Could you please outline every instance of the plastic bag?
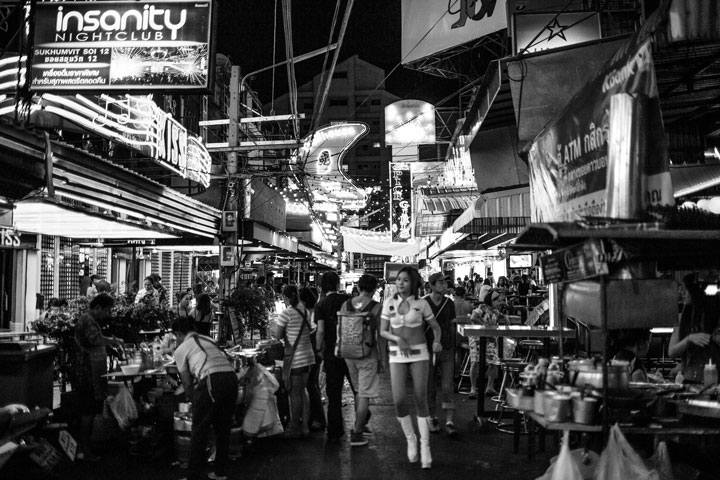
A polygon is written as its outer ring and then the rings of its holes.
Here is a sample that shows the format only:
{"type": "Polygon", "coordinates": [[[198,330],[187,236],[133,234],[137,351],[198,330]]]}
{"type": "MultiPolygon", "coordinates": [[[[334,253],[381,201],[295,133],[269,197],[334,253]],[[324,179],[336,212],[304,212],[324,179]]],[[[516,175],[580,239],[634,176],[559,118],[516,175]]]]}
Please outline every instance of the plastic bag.
{"type": "Polygon", "coordinates": [[[118,424],[121,430],[126,430],[138,417],[138,411],[134,399],[127,388],[121,388],[118,393],[118,394],[110,398],[108,402],[110,409],[118,424]]]}
{"type": "Polygon", "coordinates": [[[659,442],[653,455],[649,460],[650,466],[656,470],[660,480],[675,480],[675,479],[666,442],[659,442]]]}
{"type": "Polygon", "coordinates": [[[569,448],[569,431],[564,431],[563,442],[560,453],[556,460],[548,469],[543,476],[538,478],[537,480],[584,480],[578,465],[569,448]]]}
{"type": "Polygon", "coordinates": [[[278,434],[283,432],[282,424],[279,417],[278,410],[274,393],[278,390],[279,384],[275,376],[271,373],[262,365],[256,365],[255,375],[249,386],[250,390],[247,394],[251,397],[244,417],[242,427],[245,434],[251,436],[269,436],[278,434]]]}
{"type": "Polygon", "coordinates": [[[644,480],[660,480],[658,473],[653,470],[649,470],[645,465],[642,459],[628,443],[617,424],[610,429],[608,442],[606,447],[602,453],[595,476],[595,480],[614,480],[621,479],[644,480]]]}

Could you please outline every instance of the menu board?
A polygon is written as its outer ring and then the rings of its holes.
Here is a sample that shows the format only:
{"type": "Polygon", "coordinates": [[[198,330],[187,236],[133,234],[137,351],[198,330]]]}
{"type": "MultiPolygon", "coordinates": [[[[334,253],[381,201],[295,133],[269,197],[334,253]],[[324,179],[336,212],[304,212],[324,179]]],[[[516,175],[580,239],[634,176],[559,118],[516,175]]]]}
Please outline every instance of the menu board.
{"type": "Polygon", "coordinates": [[[151,1],[108,1],[98,2],[80,1],[38,2],[35,7],[35,28],[31,77],[31,89],[35,91],[120,90],[144,90],[161,88],[165,90],[199,90],[208,88],[211,55],[210,46],[212,15],[212,1],[173,0],[155,0],[151,1]]]}

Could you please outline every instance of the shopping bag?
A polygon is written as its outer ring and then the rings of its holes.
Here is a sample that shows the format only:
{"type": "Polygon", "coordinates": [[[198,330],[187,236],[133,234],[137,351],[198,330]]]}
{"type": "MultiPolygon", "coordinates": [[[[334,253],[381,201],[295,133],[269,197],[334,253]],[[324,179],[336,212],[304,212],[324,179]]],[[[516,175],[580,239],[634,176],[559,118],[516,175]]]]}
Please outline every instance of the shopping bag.
{"type": "Polygon", "coordinates": [[[138,417],[138,411],[134,399],[127,388],[121,388],[118,393],[118,394],[110,398],[109,402],[110,409],[118,424],[121,430],[126,430],[138,417]]]}
{"type": "Polygon", "coordinates": [[[666,442],[662,441],[659,442],[653,455],[649,460],[649,466],[657,471],[660,480],[675,480],[675,479],[666,442]]]}
{"type": "Polygon", "coordinates": [[[545,474],[536,480],[584,480],[579,467],[569,448],[569,431],[564,431],[563,442],[560,453],[555,462],[551,464],[545,474]]]}
{"type": "Polygon", "coordinates": [[[629,444],[616,423],[610,430],[608,442],[606,447],[602,452],[594,480],[616,480],[621,479],[644,480],[660,480],[658,473],[654,470],[649,470],[645,465],[642,459],[629,444]]]}

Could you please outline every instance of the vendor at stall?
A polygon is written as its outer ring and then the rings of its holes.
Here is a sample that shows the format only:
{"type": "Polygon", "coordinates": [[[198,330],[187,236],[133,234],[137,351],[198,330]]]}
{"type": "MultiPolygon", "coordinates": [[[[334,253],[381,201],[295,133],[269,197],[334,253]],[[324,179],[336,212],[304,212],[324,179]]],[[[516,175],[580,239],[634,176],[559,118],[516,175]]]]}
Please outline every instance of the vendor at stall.
{"type": "Polygon", "coordinates": [[[215,434],[216,450],[213,478],[225,478],[225,466],[227,461],[231,426],[238,390],[238,381],[232,366],[226,356],[210,338],[199,334],[195,331],[191,317],[180,317],[172,323],[172,329],[177,339],[178,347],[175,352],[175,359],[188,399],[192,404],[193,420],[192,424],[191,447],[188,480],[196,480],[201,478],[201,471],[206,461],[206,450],[208,437],[212,428],[215,434]]]}
{"type": "Polygon", "coordinates": [[[630,376],[630,381],[635,382],[648,382],[648,375],[644,366],[643,359],[648,353],[650,345],[651,333],[649,329],[628,329],[617,332],[613,347],[617,350],[612,359],[617,360],[627,361],[629,366],[630,376]]]}
{"type": "Polygon", "coordinates": [[[711,359],[716,365],[720,360],[720,346],[713,338],[713,333],[718,326],[718,319],[720,312],[718,305],[719,295],[710,296],[706,294],[696,275],[692,274],[684,277],[680,288],[683,304],[678,324],[675,327],[669,342],[668,352],[670,357],[682,358],[682,382],[699,384],[703,383],[703,372],[705,364],[711,359]]]}

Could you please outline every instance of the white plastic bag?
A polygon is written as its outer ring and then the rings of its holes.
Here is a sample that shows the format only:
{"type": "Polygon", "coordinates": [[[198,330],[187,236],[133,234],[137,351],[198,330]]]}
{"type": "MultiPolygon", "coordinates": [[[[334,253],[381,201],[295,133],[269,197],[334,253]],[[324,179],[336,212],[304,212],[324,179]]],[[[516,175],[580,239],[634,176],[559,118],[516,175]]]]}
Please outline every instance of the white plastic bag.
{"type": "Polygon", "coordinates": [[[595,480],[616,480],[621,479],[644,480],[660,480],[658,473],[654,470],[649,470],[645,465],[642,459],[629,444],[617,424],[610,428],[608,443],[602,453],[595,476],[595,480]]]}
{"type": "Polygon", "coordinates": [[[121,430],[124,430],[130,426],[138,417],[138,411],[134,399],[127,388],[120,388],[118,394],[108,400],[108,403],[113,415],[117,421],[121,430]]]}
{"type": "Polygon", "coordinates": [[[552,463],[544,475],[536,480],[584,480],[579,467],[569,448],[569,431],[564,431],[563,438],[563,442],[560,453],[556,461],[552,463]]]}
{"type": "Polygon", "coordinates": [[[675,480],[674,475],[666,442],[663,441],[659,442],[653,455],[649,461],[651,467],[655,468],[659,476],[660,480],[675,480]]]}

